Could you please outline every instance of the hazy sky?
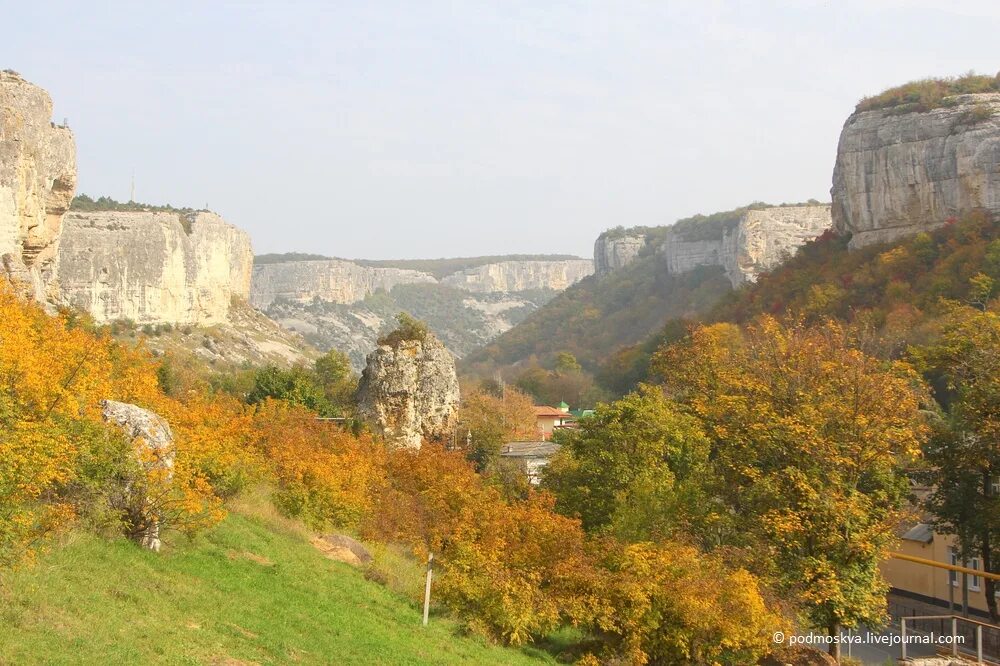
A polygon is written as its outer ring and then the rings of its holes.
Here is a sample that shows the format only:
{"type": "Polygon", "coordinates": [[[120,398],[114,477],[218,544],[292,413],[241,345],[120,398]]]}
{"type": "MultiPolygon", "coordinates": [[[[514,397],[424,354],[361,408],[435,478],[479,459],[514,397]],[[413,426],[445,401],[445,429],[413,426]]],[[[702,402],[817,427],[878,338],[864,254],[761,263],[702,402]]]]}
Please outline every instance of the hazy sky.
{"type": "Polygon", "coordinates": [[[432,257],[510,253],[572,253],[589,256],[595,236],[607,227],[661,224],[754,201],[828,200],[838,132],[859,97],[914,78],[999,70],[1000,3],[866,0],[857,2],[470,2],[147,2],[109,3],[0,0],[4,33],[0,46],[0,67],[9,67],[49,90],[56,102],[56,119],[68,118],[78,144],[80,192],[126,200],[134,168],[138,201],[212,208],[251,234],[256,252],[303,251],[358,258],[432,257]]]}

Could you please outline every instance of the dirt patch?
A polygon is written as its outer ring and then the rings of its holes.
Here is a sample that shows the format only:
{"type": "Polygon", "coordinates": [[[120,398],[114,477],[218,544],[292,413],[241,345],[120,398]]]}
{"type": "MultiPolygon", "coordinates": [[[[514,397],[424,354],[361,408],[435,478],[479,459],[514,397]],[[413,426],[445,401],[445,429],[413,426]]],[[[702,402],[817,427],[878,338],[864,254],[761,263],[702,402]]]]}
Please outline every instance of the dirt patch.
{"type": "Polygon", "coordinates": [[[239,552],[233,551],[228,551],[226,554],[228,559],[233,560],[243,559],[254,562],[262,566],[274,566],[274,562],[273,562],[267,558],[248,551],[239,552]]]}
{"type": "Polygon", "coordinates": [[[229,623],[228,626],[233,629],[238,633],[246,638],[255,639],[259,637],[257,634],[235,624],[229,623]]]}
{"type": "Polygon", "coordinates": [[[247,661],[241,660],[226,656],[218,656],[210,659],[208,663],[211,666],[259,666],[258,662],[247,661]]]}
{"type": "Polygon", "coordinates": [[[372,557],[364,545],[354,539],[343,535],[331,534],[314,537],[311,541],[312,545],[322,552],[328,558],[355,566],[361,566],[371,561],[372,557]]]}

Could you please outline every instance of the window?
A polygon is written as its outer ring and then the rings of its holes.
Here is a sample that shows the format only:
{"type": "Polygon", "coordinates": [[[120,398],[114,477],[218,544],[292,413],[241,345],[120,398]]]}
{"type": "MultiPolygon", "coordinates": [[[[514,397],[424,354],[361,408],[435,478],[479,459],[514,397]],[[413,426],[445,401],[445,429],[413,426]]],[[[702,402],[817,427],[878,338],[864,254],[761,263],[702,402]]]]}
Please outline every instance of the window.
{"type": "MultiPolygon", "coordinates": [[[[975,575],[969,576],[969,589],[976,592],[980,591],[980,577],[975,575]]],[[[968,567],[972,569],[979,570],[979,558],[972,558],[967,564],[968,567]]]]}
{"type": "MultiPolygon", "coordinates": [[[[981,589],[981,577],[974,575],[968,575],[968,590],[978,593],[981,589]]],[[[954,587],[960,587],[959,579],[960,573],[956,571],[949,570],[949,583],[954,587]]],[[[976,557],[965,562],[964,566],[971,569],[980,570],[980,559],[976,557]]],[[[958,565],[957,551],[953,548],[950,549],[949,560],[951,565],[958,565]]]]}

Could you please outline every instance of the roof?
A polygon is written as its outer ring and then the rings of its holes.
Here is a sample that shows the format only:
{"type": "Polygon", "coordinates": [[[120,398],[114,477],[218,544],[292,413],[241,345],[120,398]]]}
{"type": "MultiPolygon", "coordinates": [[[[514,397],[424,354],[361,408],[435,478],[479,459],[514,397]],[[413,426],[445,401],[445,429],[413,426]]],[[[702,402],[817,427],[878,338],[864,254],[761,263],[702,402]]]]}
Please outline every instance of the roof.
{"type": "Polygon", "coordinates": [[[559,409],[549,406],[535,406],[534,408],[536,416],[543,417],[572,418],[572,415],[559,409]]]}
{"type": "Polygon", "coordinates": [[[549,441],[541,441],[537,442],[512,442],[504,444],[501,449],[501,456],[507,457],[524,458],[538,457],[543,458],[548,458],[555,454],[559,449],[559,444],[549,441]]]}
{"type": "Polygon", "coordinates": [[[931,525],[924,523],[918,523],[902,534],[901,539],[911,541],[927,544],[933,542],[933,531],[931,525]]]}

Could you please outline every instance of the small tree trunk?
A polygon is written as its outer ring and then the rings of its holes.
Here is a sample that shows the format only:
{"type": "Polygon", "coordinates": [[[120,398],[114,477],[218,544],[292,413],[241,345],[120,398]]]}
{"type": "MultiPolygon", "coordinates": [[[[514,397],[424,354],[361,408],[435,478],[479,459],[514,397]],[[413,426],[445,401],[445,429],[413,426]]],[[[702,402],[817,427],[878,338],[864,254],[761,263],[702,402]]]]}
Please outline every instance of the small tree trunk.
{"type": "Polygon", "coordinates": [[[834,657],[839,665],[841,656],[841,647],[838,639],[839,633],[839,625],[836,623],[832,623],[828,629],[829,634],[832,640],[829,646],[829,654],[834,657]]]}

